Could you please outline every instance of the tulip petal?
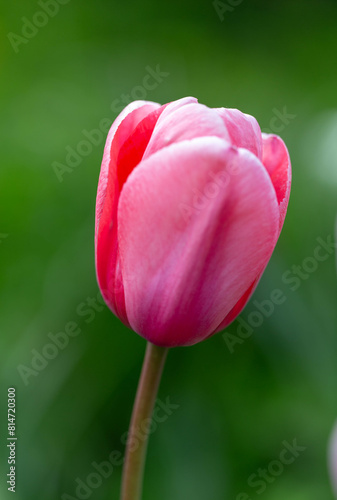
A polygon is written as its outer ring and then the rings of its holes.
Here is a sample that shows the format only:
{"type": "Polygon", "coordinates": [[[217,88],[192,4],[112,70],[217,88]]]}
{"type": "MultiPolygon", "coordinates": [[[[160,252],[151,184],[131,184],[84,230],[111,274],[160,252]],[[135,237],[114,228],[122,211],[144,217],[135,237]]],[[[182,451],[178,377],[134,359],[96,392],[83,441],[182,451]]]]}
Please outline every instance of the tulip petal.
{"type": "Polygon", "coordinates": [[[100,218],[102,213],[107,190],[108,176],[110,175],[114,175],[116,167],[115,158],[111,159],[111,153],[113,141],[118,144],[114,146],[114,151],[117,151],[127,138],[133,129],[134,130],[139,122],[153,110],[159,108],[159,104],[147,101],[134,101],[127,106],[118,116],[113,123],[109,131],[105,145],[100,173],[98,187],[96,202],[96,232],[97,232],[100,218]]]}
{"type": "Polygon", "coordinates": [[[232,144],[238,147],[247,149],[260,159],[262,159],[262,142],[261,131],[258,122],[253,116],[243,113],[237,109],[223,108],[217,108],[216,110],[224,122],[229,134],[232,144]]]}
{"type": "Polygon", "coordinates": [[[113,123],[108,135],[104,151],[98,187],[96,203],[95,244],[96,274],[101,291],[106,302],[113,312],[128,325],[125,308],[123,284],[120,270],[117,240],[117,226],[116,222],[118,201],[120,192],[117,174],[117,160],[120,149],[132,132],[142,120],[152,112],[160,108],[160,104],[144,101],[136,101],[126,107],[113,123]]]}
{"type": "Polygon", "coordinates": [[[220,331],[224,330],[241,312],[244,308],[247,303],[255,290],[262,275],[264,271],[262,271],[257,279],[253,282],[228,314],[227,314],[225,318],[211,335],[220,331]]]}
{"type": "MultiPolygon", "coordinates": [[[[291,166],[288,151],[284,143],[280,137],[262,133],[262,140],[263,150],[262,157],[262,161],[270,176],[274,186],[280,209],[280,220],[279,231],[281,232],[287,209],[290,194],[291,178],[291,166]]],[[[220,331],[227,327],[242,311],[255,290],[263,273],[263,270],[260,275],[252,284],[239,300],[234,307],[218,327],[216,331],[220,331]]]]}
{"type": "Polygon", "coordinates": [[[137,166],[142,159],[145,150],[151,137],[154,128],[160,115],[165,108],[165,105],[153,111],[143,119],[129,136],[120,149],[117,160],[117,173],[119,188],[121,190],[127,178],[135,167],[137,166]]]}
{"type": "Polygon", "coordinates": [[[134,169],[123,186],[118,207],[118,237],[127,315],[131,328],[155,344],[169,346],[193,344],[204,339],[214,331],[266,266],[277,240],[279,225],[279,210],[273,186],[266,170],[259,160],[250,152],[230,146],[227,142],[216,137],[203,137],[174,144],[150,156],[134,169]]]}
{"type": "Polygon", "coordinates": [[[198,103],[192,102],[187,102],[184,106],[177,108],[170,108],[169,105],[159,118],[144,155],[144,160],[157,151],[174,143],[199,137],[214,136],[230,141],[229,135],[223,121],[218,115],[216,111],[198,103]]]}
{"type": "Polygon", "coordinates": [[[137,125],[119,150],[117,161],[117,168],[119,188],[121,190],[124,183],[128,176],[143,158],[146,149],[153,132],[155,125],[157,128],[157,123],[163,113],[167,116],[169,114],[183,106],[197,100],[194,98],[184,98],[162,106],[156,109],[149,114],[142,120],[137,125]]]}
{"type": "Polygon", "coordinates": [[[262,161],[270,176],[275,189],[280,209],[280,231],[281,231],[285,218],[290,195],[291,179],[291,164],[288,151],[283,141],[279,136],[262,133],[263,149],[262,161]]]}

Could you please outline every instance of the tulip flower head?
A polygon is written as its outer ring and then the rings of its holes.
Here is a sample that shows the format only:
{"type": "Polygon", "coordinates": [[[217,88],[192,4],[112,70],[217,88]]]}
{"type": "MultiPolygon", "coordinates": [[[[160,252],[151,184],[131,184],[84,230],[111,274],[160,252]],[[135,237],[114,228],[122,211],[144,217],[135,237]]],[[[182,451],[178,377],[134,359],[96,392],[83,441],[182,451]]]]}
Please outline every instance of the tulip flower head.
{"type": "Polygon", "coordinates": [[[138,101],[129,104],[114,121],[107,137],[99,179],[96,206],[95,250],[97,278],[101,292],[108,306],[124,323],[153,344],[168,347],[190,345],[205,339],[229,325],[242,310],[256,287],[276,245],[285,217],[290,193],[291,167],[287,148],[279,136],[263,134],[254,118],[235,109],[211,109],[188,97],[162,106],[154,102],[138,101]]]}

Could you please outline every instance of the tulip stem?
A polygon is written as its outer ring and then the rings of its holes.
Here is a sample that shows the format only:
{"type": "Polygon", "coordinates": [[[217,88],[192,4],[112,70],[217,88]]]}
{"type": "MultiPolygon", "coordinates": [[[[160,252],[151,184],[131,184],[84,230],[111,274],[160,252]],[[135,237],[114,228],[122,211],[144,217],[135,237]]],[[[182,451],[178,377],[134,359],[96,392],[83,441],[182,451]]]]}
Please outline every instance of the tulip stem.
{"type": "Polygon", "coordinates": [[[163,369],[168,349],[154,345],[148,342],[132,414],[127,441],[122,481],[121,500],[141,500],[143,477],[149,432],[151,427],[150,423],[163,369]]]}

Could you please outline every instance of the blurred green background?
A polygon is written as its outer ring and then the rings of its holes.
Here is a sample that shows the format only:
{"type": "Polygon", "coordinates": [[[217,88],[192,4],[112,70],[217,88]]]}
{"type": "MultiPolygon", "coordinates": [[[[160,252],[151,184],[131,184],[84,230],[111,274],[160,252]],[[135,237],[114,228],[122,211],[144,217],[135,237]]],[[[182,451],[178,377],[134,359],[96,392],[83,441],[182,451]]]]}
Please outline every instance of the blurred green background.
{"type": "MultiPolygon", "coordinates": [[[[116,465],[110,477],[101,479],[101,485],[77,496],[75,486],[96,471],[92,463],[106,461],[112,451],[125,449],[120,439],[127,429],[145,346],[144,340],[123,326],[97,299],[93,244],[95,198],[104,138],[85,151],[83,130],[96,130],[104,117],[110,122],[117,116],[123,93],[164,103],[191,94],[210,107],[236,107],[257,117],[262,129],[278,132],[289,147],[293,168],[293,184],[289,209],[282,235],[257,291],[240,318],[246,321],[259,304],[278,287],[287,299],[243,341],[234,345],[232,354],[221,333],[196,346],[171,350],[158,396],[180,406],[151,435],[143,494],[145,500],[228,499],[304,500],[333,499],[326,464],[328,438],[337,415],[337,295],[334,251],[293,290],[281,276],[313,255],[319,239],[333,238],[337,201],[337,2],[328,0],[279,2],[224,0],[215,7],[211,0],[156,2],[152,0],[122,2],[65,0],[57,2],[19,0],[1,4],[0,92],[1,114],[1,160],[0,179],[2,208],[0,229],[1,387],[1,499],[11,498],[4,478],[7,473],[6,422],[7,387],[17,388],[17,500],[52,500],[72,498],[118,499],[122,467],[116,465]],[[248,484],[248,478],[278,459],[284,443],[296,440],[305,450],[278,475],[269,475],[258,488],[248,484]],[[78,323],[81,332],[44,365],[40,362],[40,371],[30,372],[34,355],[51,343],[50,334],[62,333],[70,321],[78,323]],[[55,172],[55,161],[64,164],[71,147],[86,152],[59,179],[55,172]],[[154,89],[144,90],[143,78],[158,65],[166,74],[154,89]],[[41,16],[42,4],[50,13],[41,16]]],[[[238,338],[239,322],[235,321],[226,331],[238,338]]]]}

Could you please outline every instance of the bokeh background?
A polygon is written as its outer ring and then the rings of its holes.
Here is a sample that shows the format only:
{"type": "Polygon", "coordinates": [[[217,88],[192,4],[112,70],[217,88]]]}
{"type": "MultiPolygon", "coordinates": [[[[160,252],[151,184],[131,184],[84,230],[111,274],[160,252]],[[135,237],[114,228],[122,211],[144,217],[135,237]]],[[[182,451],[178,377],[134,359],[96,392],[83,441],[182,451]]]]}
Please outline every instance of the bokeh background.
{"type": "Polygon", "coordinates": [[[100,486],[78,494],[75,487],[96,471],[92,463],[106,461],[113,450],[124,450],[121,437],[127,429],[145,346],[144,340],[126,328],[100,303],[94,268],[94,205],[104,139],[94,134],[95,143],[85,149],[85,133],[112,122],[123,105],[123,94],[164,103],[191,94],[210,107],[235,107],[255,116],[263,129],[279,133],[289,147],[293,168],[293,185],[289,209],[282,235],[262,280],[241,319],[248,322],[258,303],[270,298],[273,289],[279,288],[286,299],[240,342],[237,320],[226,331],[238,339],[231,352],[222,333],[196,346],[171,350],[158,397],[180,406],[151,435],[144,487],[144,499],[180,500],[199,499],[333,500],[326,460],[328,438],[337,415],[337,297],[334,249],[323,262],[306,261],[313,269],[299,278],[298,288],[286,282],[305,259],[312,258],[319,241],[333,240],[337,201],[337,2],[330,0],[276,2],[225,0],[214,5],[211,0],[156,2],[149,0],[124,2],[64,0],[56,2],[21,0],[1,4],[0,92],[1,112],[1,222],[0,226],[1,408],[1,499],[11,498],[4,479],[7,472],[6,425],[7,387],[17,388],[17,500],[118,499],[122,467],[116,466],[109,478],[102,478],[100,486]],[[286,442],[295,440],[304,450],[276,476],[271,474],[254,488],[247,479],[277,460],[286,442]],[[33,371],[32,362],[58,332],[63,332],[69,322],[76,322],[81,332],[53,357],[33,371]],[[158,66],[165,74],[151,91],[143,86],[144,77],[158,66]],[[70,165],[65,157],[72,149],[83,152],[70,165]],[[68,170],[57,175],[62,163],[68,170]],[[50,13],[41,16],[42,4],[50,13]]]}

